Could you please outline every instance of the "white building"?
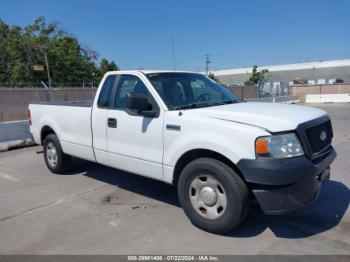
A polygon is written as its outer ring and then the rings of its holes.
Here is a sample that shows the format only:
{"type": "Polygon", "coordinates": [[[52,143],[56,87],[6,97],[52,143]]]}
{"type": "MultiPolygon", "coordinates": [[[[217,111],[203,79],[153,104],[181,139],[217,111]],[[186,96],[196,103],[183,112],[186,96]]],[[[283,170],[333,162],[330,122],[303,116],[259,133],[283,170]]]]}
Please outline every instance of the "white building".
{"type": "MultiPolygon", "coordinates": [[[[281,65],[259,66],[258,71],[265,69],[268,70],[264,87],[264,91],[268,93],[275,94],[277,93],[282,94],[288,93],[289,86],[293,84],[293,81],[304,83],[311,85],[322,84],[331,84],[337,81],[344,81],[344,83],[350,83],[350,59],[346,59],[344,60],[320,61],[304,63],[289,64],[281,65]]],[[[243,85],[250,77],[252,73],[252,67],[245,68],[230,69],[211,71],[220,82],[226,85],[243,85]]]]}

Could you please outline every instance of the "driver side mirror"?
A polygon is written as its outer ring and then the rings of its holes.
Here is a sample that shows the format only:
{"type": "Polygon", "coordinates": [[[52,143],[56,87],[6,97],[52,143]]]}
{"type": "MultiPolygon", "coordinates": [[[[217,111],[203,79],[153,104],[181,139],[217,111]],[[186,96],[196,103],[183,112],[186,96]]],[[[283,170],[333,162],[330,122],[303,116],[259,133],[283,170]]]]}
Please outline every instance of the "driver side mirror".
{"type": "Polygon", "coordinates": [[[157,112],[152,110],[152,105],[149,103],[146,95],[139,93],[128,93],[126,94],[127,104],[127,108],[136,110],[139,112],[137,113],[146,117],[155,117],[157,112]]]}

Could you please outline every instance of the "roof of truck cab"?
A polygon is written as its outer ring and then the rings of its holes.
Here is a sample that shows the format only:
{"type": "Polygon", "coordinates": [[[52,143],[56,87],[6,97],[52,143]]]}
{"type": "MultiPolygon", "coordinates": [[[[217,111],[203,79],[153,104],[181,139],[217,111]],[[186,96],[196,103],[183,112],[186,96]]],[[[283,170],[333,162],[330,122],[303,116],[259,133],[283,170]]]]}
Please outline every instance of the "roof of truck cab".
{"type": "Polygon", "coordinates": [[[117,71],[113,71],[107,72],[111,74],[115,73],[120,74],[137,73],[149,74],[164,73],[193,73],[202,74],[198,72],[188,71],[183,71],[165,70],[119,70],[117,71]]]}

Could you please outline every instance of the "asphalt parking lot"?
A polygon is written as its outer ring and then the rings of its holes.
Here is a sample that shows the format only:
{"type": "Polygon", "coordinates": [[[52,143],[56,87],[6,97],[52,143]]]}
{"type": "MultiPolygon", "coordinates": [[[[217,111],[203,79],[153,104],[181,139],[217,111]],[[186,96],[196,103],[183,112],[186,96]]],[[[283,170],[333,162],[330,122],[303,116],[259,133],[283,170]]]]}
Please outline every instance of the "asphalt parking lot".
{"type": "Polygon", "coordinates": [[[284,216],[265,216],[257,206],[253,206],[250,214],[242,226],[228,235],[222,236],[207,233],[192,226],[180,207],[174,187],[163,183],[80,160],[75,160],[73,171],[65,175],[55,175],[49,172],[44,163],[42,154],[37,153],[41,148],[37,146],[0,153],[0,254],[7,254],[350,254],[350,213],[348,209],[350,198],[350,104],[328,104],[316,106],[329,111],[334,129],[334,143],[338,156],[331,168],[331,180],[324,185],[319,199],[316,203],[304,210],[284,216]]]}

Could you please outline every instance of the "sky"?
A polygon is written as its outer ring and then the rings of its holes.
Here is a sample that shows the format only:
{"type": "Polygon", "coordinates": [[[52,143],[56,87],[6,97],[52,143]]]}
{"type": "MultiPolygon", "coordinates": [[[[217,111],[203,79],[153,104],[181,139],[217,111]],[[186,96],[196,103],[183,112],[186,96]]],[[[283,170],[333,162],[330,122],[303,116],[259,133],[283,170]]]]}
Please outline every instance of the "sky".
{"type": "Polygon", "coordinates": [[[229,1],[189,0],[149,0],[145,1],[127,0],[93,0],[44,0],[29,1],[21,0],[0,0],[0,19],[11,25],[27,26],[40,16],[44,16],[48,22],[57,21],[71,34],[77,37],[79,41],[97,51],[100,57],[115,61],[121,69],[173,69],[173,45],[174,49],[176,70],[204,71],[205,67],[205,55],[209,53],[211,62],[209,65],[211,70],[244,67],[303,62],[320,60],[343,59],[350,58],[350,0],[262,0],[233,0],[229,1]]]}

